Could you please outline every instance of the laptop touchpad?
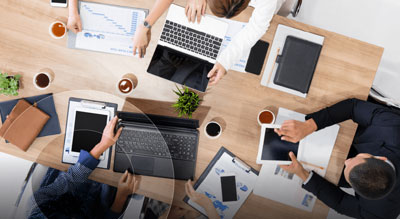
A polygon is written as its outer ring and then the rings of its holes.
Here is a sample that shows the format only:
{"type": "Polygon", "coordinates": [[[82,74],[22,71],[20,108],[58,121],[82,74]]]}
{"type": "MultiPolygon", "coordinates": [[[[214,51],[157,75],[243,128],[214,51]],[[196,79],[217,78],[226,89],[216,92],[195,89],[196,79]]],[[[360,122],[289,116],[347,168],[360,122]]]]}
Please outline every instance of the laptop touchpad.
{"type": "Polygon", "coordinates": [[[134,172],[138,173],[139,174],[152,174],[154,169],[154,158],[147,157],[133,156],[131,158],[133,164],[134,172]]]}

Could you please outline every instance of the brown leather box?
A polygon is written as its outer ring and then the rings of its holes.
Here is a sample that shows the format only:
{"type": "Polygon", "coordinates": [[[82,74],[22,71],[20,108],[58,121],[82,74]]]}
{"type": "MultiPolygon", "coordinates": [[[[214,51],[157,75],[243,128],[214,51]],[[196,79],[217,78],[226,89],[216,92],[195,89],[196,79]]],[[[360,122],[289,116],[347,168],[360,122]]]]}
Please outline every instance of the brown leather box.
{"type": "Polygon", "coordinates": [[[50,118],[51,117],[36,107],[32,105],[25,100],[22,99],[21,98],[8,116],[2,127],[0,129],[0,136],[11,143],[15,145],[24,151],[26,151],[33,142],[45,125],[50,118]]]}

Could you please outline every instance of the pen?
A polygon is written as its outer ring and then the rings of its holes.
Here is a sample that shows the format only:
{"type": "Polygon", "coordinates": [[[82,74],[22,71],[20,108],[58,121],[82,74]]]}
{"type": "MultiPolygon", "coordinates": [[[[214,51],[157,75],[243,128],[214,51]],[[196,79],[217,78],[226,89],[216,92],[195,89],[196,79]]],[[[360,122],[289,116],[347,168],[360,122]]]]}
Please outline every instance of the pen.
{"type": "Polygon", "coordinates": [[[300,161],[300,163],[313,167],[323,170],[324,170],[324,167],[319,166],[314,164],[303,161],[300,161]]]}

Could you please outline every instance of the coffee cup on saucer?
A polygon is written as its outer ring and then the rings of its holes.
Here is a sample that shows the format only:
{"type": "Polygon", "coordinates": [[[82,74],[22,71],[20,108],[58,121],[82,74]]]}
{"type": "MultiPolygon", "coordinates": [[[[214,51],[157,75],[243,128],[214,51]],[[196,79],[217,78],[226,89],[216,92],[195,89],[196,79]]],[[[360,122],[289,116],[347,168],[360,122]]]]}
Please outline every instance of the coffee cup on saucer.
{"type": "Polygon", "coordinates": [[[137,85],[137,79],[135,75],[131,73],[127,73],[129,74],[126,74],[120,79],[116,85],[117,92],[122,95],[128,95],[132,93],[136,87],[137,85]]]}
{"type": "Polygon", "coordinates": [[[37,72],[33,78],[33,83],[36,88],[40,90],[44,90],[48,88],[54,79],[54,74],[52,71],[48,70],[40,70],[38,73],[37,72]]]}
{"type": "Polygon", "coordinates": [[[209,121],[205,127],[205,130],[204,130],[207,137],[211,139],[215,139],[219,137],[222,133],[222,128],[220,124],[218,122],[214,121],[209,121]]]}
{"type": "Polygon", "coordinates": [[[65,23],[60,21],[56,21],[52,23],[51,23],[49,27],[49,34],[55,39],[60,39],[64,37],[66,35],[67,31],[67,27],[65,23]]]}

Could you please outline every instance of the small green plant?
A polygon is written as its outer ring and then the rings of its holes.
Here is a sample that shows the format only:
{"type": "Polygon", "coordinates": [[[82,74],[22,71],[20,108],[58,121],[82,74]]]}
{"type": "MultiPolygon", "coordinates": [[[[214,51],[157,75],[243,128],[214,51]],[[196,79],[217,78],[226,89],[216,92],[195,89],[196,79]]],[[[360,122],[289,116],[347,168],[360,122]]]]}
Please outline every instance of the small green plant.
{"type": "Polygon", "coordinates": [[[176,103],[172,105],[176,110],[178,112],[178,116],[181,117],[185,115],[189,117],[187,118],[192,118],[192,115],[198,107],[201,101],[202,101],[196,93],[192,91],[190,91],[188,87],[184,87],[180,90],[177,86],[177,91],[174,91],[178,96],[179,97],[176,103]]]}
{"type": "Polygon", "coordinates": [[[3,94],[9,96],[16,96],[20,93],[18,93],[19,85],[19,80],[21,77],[21,75],[18,75],[10,76],[6,73],[0,73],[0,94],[3,94]]]}

